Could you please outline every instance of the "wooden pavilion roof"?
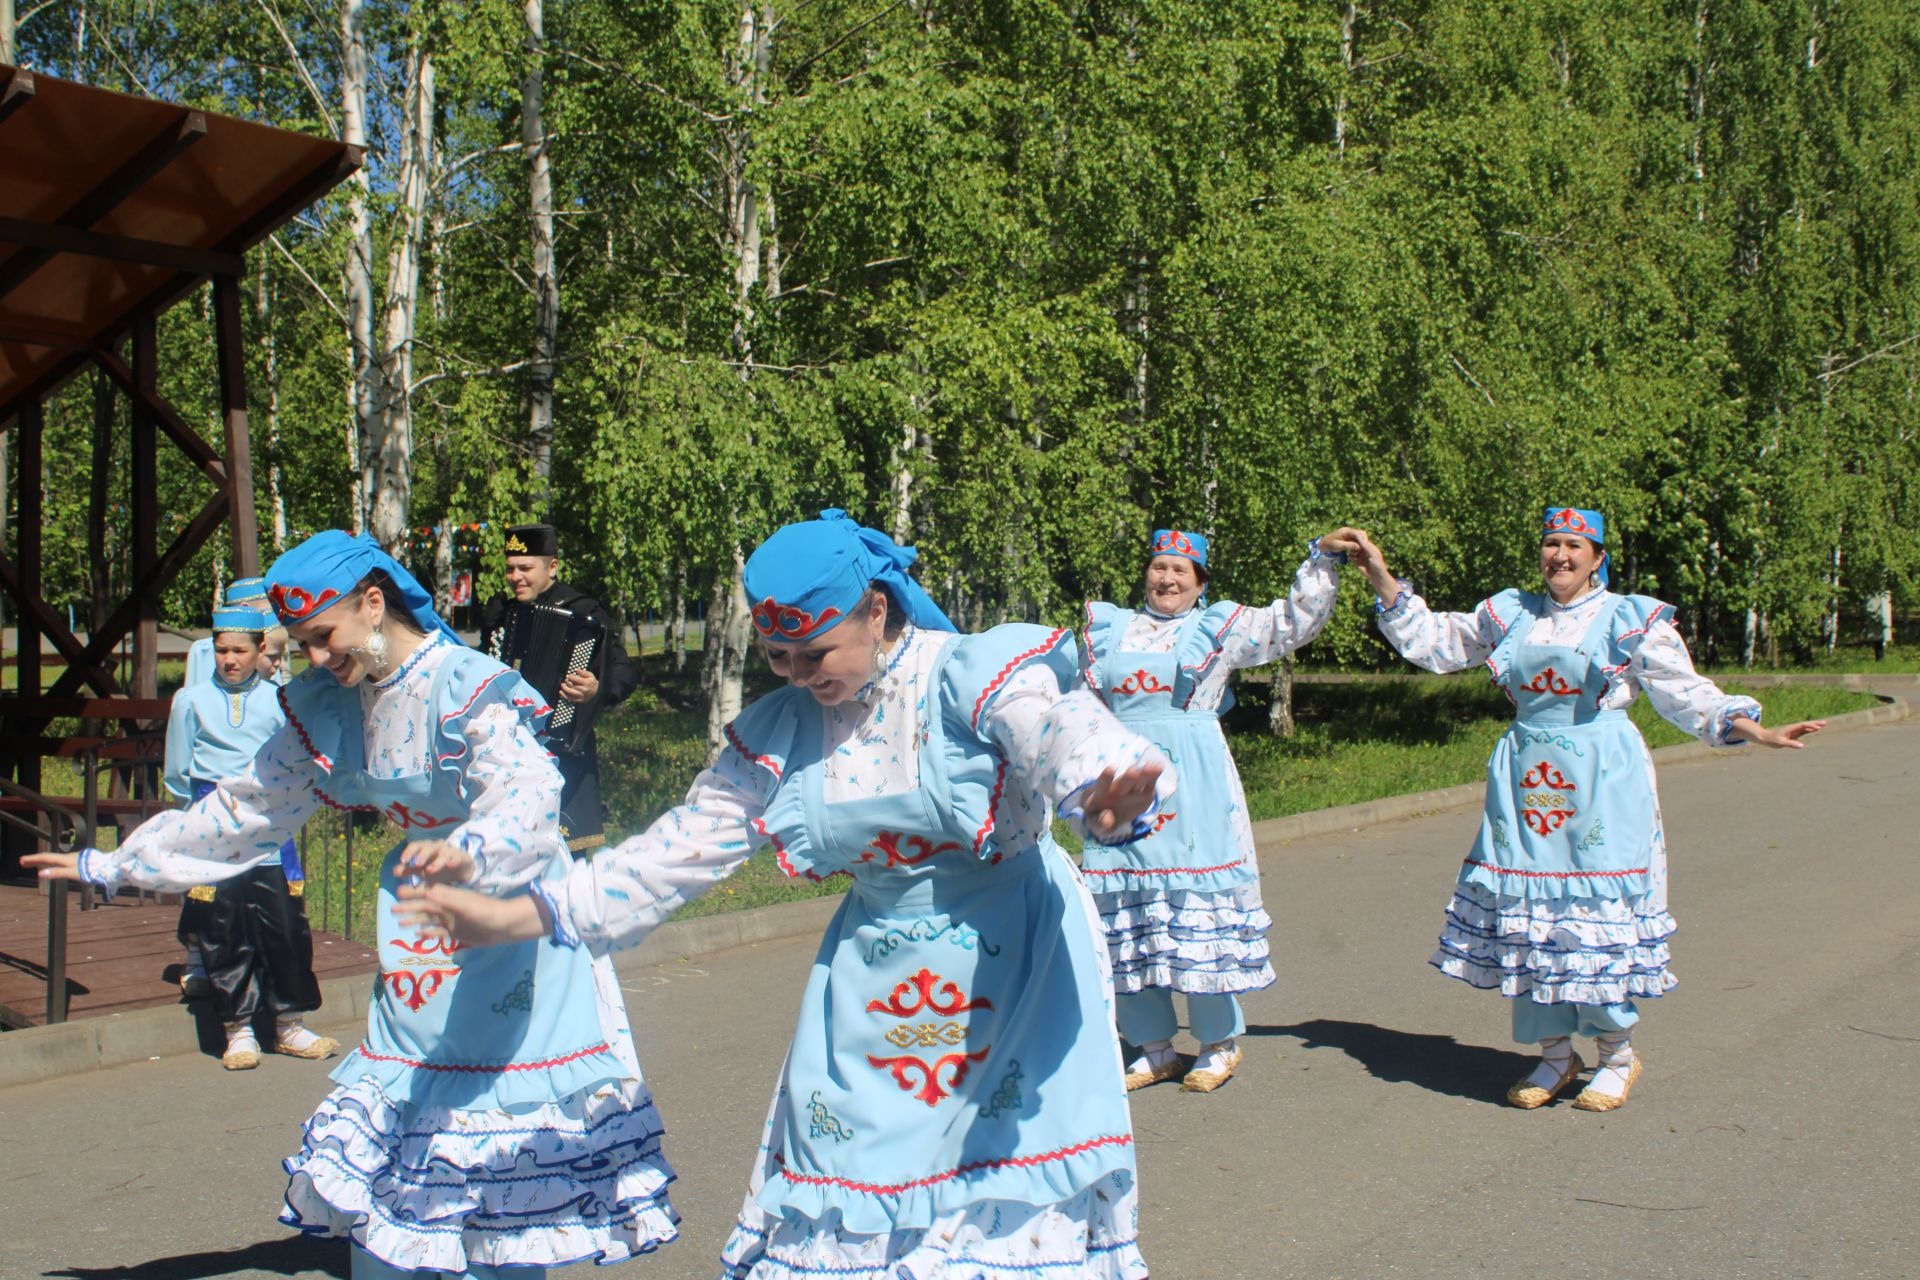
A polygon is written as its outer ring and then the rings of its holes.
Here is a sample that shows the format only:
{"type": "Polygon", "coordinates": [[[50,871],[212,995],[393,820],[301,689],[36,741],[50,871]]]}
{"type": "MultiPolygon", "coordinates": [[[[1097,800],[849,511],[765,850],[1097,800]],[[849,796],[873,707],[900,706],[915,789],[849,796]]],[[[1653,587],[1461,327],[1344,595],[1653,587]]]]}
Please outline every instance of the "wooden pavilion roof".
{"type": "Polygon", "coordinates": [[[348,176],[360,165],[360,151],[340,142],[74,83],[0,63],[0,429],[30,400],[43,400],[84,366],[92,353],[124,338],[137,316],[162,312],[209,277],[242,275],[242,255],[348,176]]]}

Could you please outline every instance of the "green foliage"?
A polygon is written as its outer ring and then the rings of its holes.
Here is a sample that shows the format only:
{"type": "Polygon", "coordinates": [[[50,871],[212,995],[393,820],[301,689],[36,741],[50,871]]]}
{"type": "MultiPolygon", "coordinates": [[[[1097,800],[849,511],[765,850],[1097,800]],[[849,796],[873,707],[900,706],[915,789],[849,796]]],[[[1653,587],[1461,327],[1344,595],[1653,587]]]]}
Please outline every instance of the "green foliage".
{"type": "MultiPolygon", "coordinates": [[[[561,298],[557,421],[548,505],[525,431],[533,304],[519,89],[529,66],[518,3],[367,0],[376,87],[370,156],[381,272],[398,153],[399,47],[416,30],[437,59],[439,156],[416,342],[414,527],[550,516],[562,526],[571,574],[630,611],[701,599],[741,550],[783,522],[838,504],[921,545],[926,581],[962,623],[1071,618],[1081,598],[1130,596],[1145,531],[1168,522],[1214,535],[1217,596],[1268,599],[1289,580],[1303,541],[1339,521],[1365,524],[1434,601],[1459,606],[1532,575],[1537,508],[1566,501],[1606,510],[1623,585],[1671,599],[1703,660],[1804,660],[1846,638],[1833,624],[1884,592],[1906,613],[1920,606],[1920,465],[1914,385],[1920,374],[1920,14],[1903,5],[1638,4],[1120,0],[921,3],[755,0],[743,10],[771,29],[766,76],[743,79],[742,0],[547,0],[544,117],[551,139],[561,298]],[[757,277],[742,293],[735,195],[744,182],[761,195],[757,277]]],[[[322,132],[339,127],[337,13],[270,0],[109,0],[34,9],[20,36],[29,66],[322,132]]],[[[337,307],[347,238],[337,195],[255,255],[250,381],[264,529],[277,491],[293,534],[350,521],[346,341],[337,307]]],[[[197,428],[215,435],[206,305],[197,299],[167,317],[168,391],[197,428]]],[[[85,616],[91,592],[85,491],[48,484],[50,594],[85,616]]],[[[1385,660],[1357,588],[1312,656],[1350,666],[1385,660]]],[[[52,406],[49,470],[87,456],[93,404],[84,380],[52,406]]],[[[206,498],[205,480],[163,448],[163,512],[175,528],[206,498]]],[[[166,595],[167,620],[194,623],[212,598],[216,545],[166,595]]],[[[123,456],[103,530],[111,586],[127,579],[123,456]]],[[[490,534],[455,556],[493,585],[490,534]]],[[[432,535],[420,533],[415,567],[430,574],[432,535]]]]}

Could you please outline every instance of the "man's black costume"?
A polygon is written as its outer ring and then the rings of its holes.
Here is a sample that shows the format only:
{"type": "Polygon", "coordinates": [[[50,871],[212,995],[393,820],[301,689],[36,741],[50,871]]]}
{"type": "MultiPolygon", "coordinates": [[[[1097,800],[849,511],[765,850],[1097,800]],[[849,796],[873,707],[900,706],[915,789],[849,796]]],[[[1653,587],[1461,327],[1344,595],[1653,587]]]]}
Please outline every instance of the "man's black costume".
{"type": "MultiPolygon", "coordinates": [[[[530,602],[583,615],[607,629],[607,640],[593,668],[600,688],[589,704],[603,711],[624,702],[637,685],[638,675],[623,646],[618,623],[598,600],[557,579],[530,602]]],[[[554,754],[564,780],[561,802],[561,830],[576,856],[604,845],[604,808],[598,780],[597,740],[590,730],[580,752],[554,754]]],[[[505,548],[506,556],[558,557],[557,532],[548,524],[509,526],[505,548]]],[[[483,609],[481,649],[487,650],[490,637],[504,624],[515,599],[510,594],[492,598],[483,609]]],[[[543,695],[557,697],[557,690],[542,690],[543,695]]]]}

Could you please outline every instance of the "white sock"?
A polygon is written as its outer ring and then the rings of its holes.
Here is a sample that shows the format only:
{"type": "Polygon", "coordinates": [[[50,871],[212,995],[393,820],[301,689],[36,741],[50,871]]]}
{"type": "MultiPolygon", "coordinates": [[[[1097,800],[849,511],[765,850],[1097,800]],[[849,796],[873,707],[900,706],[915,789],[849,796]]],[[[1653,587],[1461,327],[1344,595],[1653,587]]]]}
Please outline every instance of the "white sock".
{"type": "Polygon", "coordinates": [[[1627,1092],[1629,1073],[1635,1056],[1628,1035],[1624,1032],[1596,1037],[1598,1060],[1597,1068],[1587,1088],[1597,1093],[1611,1097],[1623,1097],[1627,1092]]]}
{"type": "Polygon", "coordinates": [[[1553,1037],[1540,1042],[1542,1054],[1541,1060],[1527,1078],[1527,1083],[1544,1090],[1552,1090],[1560,1083],[1566,1074],[1573,1056],[1571,1037],[1553,1037]]]}
{"type": "Polygon", "coordinates": [[[1225,1072],[1229,1070],[1232,1058],[1236,1048],[1235,1041],[1231,1038],[1203,1046],[1201,1053],[1195,1062],[1192,1069],[1196,1071],[1225,1072]]]}
{"type": "Polygon", "coordinates": [[[1152,1072],[1163,1067],[1178,1057],[1169,1040],[1159,1040],[1140,1046],[1141,1054],[1128,1064],[1126,1068],[1127,1075],[1152,1072]]]}
{"type": "Polygon", "coordinates": [[[281,1045],[300,1050],[308,1049],[322,1038],[306,1028],[298,1015],[276,1019],[276,1041],[281,1045]]]}
{"type": "Polygon", "coordinates": [[[249,1023],[236,1023],[226,1026],[227,1039],[227,1051],[246,1050],[258,1052],[259,1044],[249,1023]]]}

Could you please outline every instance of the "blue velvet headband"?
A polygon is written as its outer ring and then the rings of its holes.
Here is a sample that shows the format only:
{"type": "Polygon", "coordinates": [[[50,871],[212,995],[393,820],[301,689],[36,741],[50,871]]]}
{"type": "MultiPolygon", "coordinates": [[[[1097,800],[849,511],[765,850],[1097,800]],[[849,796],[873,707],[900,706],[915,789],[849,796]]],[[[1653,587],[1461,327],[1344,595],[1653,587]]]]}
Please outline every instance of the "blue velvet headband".
{"type": "Polygon", "coordinates": [[[239,605],[254,602],[265,602],[267,594],[267,583],[265,577],[247,577],[233,580],[225,590],[223,601],[224,605],[239,605]]]}
{"type": "Polygon", "coordinates": [[[826,509],[817,520],[793,523],[773,533],[747,560],[743,576],[755,630],[763,639],[789,642],[807,640],[827,632],[850,615],[871,583],[883,584],[914,625],[937,630],[954,630],[951,622],[906,570],[918,558],[915,548],[898,546],[883,533],[863,527],[840,509],[826,509]]]}
{"type": "Polygon", "coordinates": [[[212,611],[212,632],[216,635],[223,632],[241,632],[256,635],[262,635],[276,624],[271,621],[259,610],[251,607],[230,605],[217,608],[212,611]]]}
{"type": "Polygon", "coordinates": [[[1209,544],[1207,539],[1203,534],[1170,529],[1154,530],[1150,540],[1149,556],[1174,555],[1188,559],[1206,569],[1209,544]]]}
{"type": "Polygon", "coordinates": [[[1597,571],[1601,586],[1610,586],[1609,555],[1605,553],[1605,521],[1603,515],[1596,510],[1567,507],[1547,507],[1543,519],[1542,537],[1557,533],[1572,534],[1586,538],[1604,551],[1597,571]]]}
{"type": "Polygon", "coordinates": [[[391,581],[400,602],[428,632],[438,631],[457,644],[460,638],[433,610],[431,596],[411,574],[367,535],[354,536],[336,529],[320,533],[279,557],[267,573],[267,595],[282,623],[296,623],[309,619],[349,595],[371,571],[383,571],[391,581]]]}

